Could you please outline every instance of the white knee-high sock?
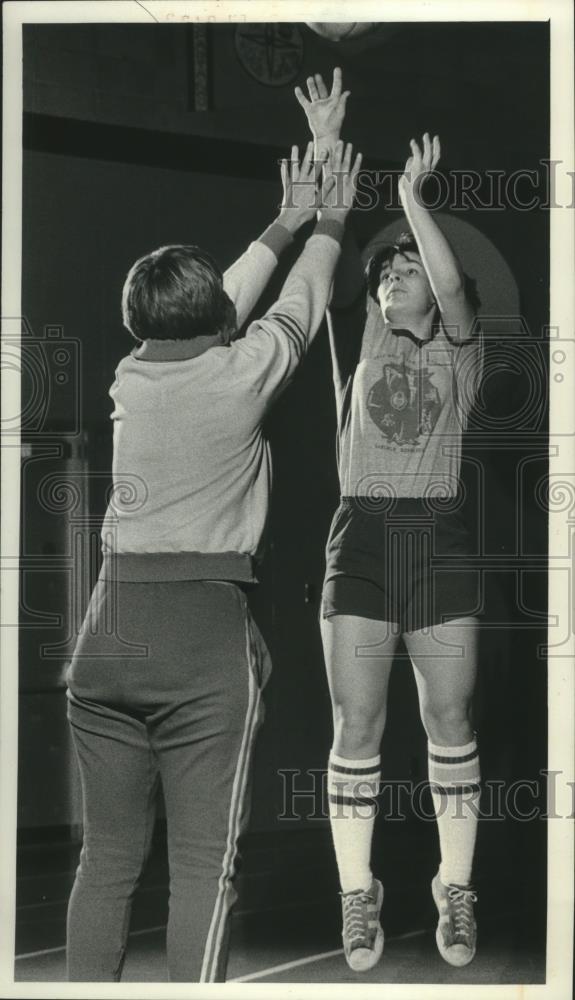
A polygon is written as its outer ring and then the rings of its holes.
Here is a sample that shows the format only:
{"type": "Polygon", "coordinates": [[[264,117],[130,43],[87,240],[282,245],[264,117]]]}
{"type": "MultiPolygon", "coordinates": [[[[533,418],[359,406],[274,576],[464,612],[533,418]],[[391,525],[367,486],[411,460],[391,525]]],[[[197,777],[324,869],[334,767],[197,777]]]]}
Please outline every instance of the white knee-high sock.
{"type": "Polygon", "coordinates": [[[438,825],[441,854],[440,877],[443,884],[467,885],[470,881],[477,829],[480,793],[480,766],[476,739],[462,746],[439,746],[428,742],[429,781],[438,825]]]}
{"type": "Polygon", "coordinates": [[[329,758],[328,777],[328,796],[330,820],[342,892],[346,893],[358,889],[369,889],[373,881],[370,864],[373,829],[377,807],[376,798],[379,789],[380,771],[380,755],[369,759],[351,760],[338,756],[332,751],[329,758]]]}

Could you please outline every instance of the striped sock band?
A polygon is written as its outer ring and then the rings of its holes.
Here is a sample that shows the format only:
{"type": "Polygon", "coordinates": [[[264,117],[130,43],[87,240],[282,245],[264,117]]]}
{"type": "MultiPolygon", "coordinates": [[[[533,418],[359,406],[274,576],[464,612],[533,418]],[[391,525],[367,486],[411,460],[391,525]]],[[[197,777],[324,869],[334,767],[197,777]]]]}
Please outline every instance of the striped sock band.
{"type": "Polygon", "coordinates": [[[358,889],[370,889],[372,882],[372,876],[370,864],[372,835],[377,806],[380,776],[380,755],[367,759],[352,760],[340,757],[332,751],[329,758],[328,775],[328,797],[330,821],[342,891],[349,892],[358,889]]]}
{"type": "Polygon", "coordinates": [[[477,743],[474,737],[470,742],[462,746],[439,746],[428,742],[429,781],[438,825],[441,853],[440,877],[443,884],[467,885],[470,881],[477,829],[480,793],[480,769],[477,743]]]}

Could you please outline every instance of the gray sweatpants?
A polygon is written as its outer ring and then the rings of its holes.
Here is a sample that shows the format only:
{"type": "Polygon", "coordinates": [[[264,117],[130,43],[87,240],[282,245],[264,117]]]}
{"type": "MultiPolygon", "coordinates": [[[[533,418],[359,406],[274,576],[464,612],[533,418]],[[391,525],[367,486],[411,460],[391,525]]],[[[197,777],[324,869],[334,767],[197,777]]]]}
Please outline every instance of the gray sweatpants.
{"type": "Polygon", "coordinates": [[[222,982],[226,975],[230,909],[236,897],[233,884],[237,840],[248,819],[250,764],[256,733],[263,718],[262,689],[269,675],[270,663],[265,644],[252,619],[242,589],[230,583],[195,581],[139,583],[97,582],[68,674],[69,715],[82,778],[84,842],[68,909],[67,957],[69,981],[119,981],[124,960],[132,897],[150,846],[158,781],[162,783],[166,810],[170,882],[170,897],[167,936],[168,973],[171,981],[222,982]]]}

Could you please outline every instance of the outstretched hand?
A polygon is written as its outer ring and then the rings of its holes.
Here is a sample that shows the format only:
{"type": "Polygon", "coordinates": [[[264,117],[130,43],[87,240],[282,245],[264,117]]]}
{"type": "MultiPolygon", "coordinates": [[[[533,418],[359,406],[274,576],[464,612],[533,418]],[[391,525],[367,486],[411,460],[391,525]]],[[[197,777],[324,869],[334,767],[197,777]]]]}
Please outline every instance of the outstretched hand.
{"type": "Polygon", "coordinates": [[[340,67],[335,67],[333,74],[332,88],[330,94],[320,73],[307,78],[307,84],[309,95],[309,101],[300,87],[296,87],[294,92],[297,99],[304,110],[313,136],[318,139],[328,135],[338,137],[344,120],[346,103],[351,91],[342,91],[342,73],[340,67]]]}
{"type": "Polygon", "coordinates": [[[353,205],[357,186],[357,177],[362,163],[362,154],[358,153],[353,160],[353,147],[351,143],[345,143],[341,139],[336,143],[333,153],[329,155],[328,159],[324,167],[324,177],[322,189],[322,197],[321,214],[322,218],[331,217],[343,221],[353,205]]]}
{"type": "Polygon", "coordinates": [[[422,148],[414,139],[410,140],[411,155],[406,162],[404,172],[399,181],[399,193],[404,196],[411,192],[418,193],[423,180],[436,168],[441,152],[439,137],[435,135],[432,141],[427,131],[422,138],[422,148]]]}
{"type": "Polygon", "coordinates": [[[283,193],[280,218],[283,223],[287,222],[290,228],[299,226],[314,218],[318,205],[317,183],[321,174],[322,166],[325,162],[326,156],[314,161],[314,151],[313,142],[309,142],[300,164],[298,145],[291,146],[291,160],[283,159],[280,165],[283,193]]]}

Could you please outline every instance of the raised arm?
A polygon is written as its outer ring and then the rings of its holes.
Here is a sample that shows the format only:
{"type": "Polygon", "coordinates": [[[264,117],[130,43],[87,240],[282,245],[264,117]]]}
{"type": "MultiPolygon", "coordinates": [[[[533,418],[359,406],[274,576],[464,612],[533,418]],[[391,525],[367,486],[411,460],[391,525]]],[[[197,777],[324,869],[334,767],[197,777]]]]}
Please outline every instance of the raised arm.
{"type": "MultiPolygon", "coordinates": [[[[333,155],[340,136],[345,116],[345,110],[350,91],[342,91],[342,73],[340,67],[335,67],[333,74],[332,88],[330,93],[320,73],[306,78],[309,100],[299,86],[295,88],[295,96],[304,110],[314,142],[315,158],[319,159],[327,153],[333,155]]],[[[347,225],[341,256],[336,270],[329,306],[333,308],[344,308],[356,301],[365,288],[363,266],[358,247],[351,229],[347,225]]]]}
{"type": "Polygon", "coordinates": [[[435,221],[432,214],[422,202],[421,187],[424,180],[435,168],[440,156],[440,143],[436,135],[431,142],[429,133],[423,135],[422,149],[414,139],[410,141],[411,155],[407,160],[404,173],[399,181],[399,195],[406,217],[418,246],[420,255],[441,314],[442,321],[449,339],[455,342],[467,340],[475,327],[475,312],[466,295],[464,276],[458,261],[448,241],[435,221]]]}
{"type": "Polygon", "coordinates": [[[249,354],[251,361],[249,370],[256,389],[269,404],[288,382],[321,326],[325,312],[334,272],[339,256],[345,220],[353,202],[357,175],[361,162],[361,153],[354,158],[351,143],[346,148],[340,141],[325,170],[319,219],[314,230],[288,276],[277,301],[262,318],[251,324],[245,338],[234,343],[235,349],[243,355],[249,354]],[[339,181],[336,198],[335,181],[336,175],[339,181]]]}
{"type": "Polygon", "coordinates": [[[313,218],[313,199],[311,203],[311,211],[295,210],[292,194],[292,184],[300,185],[300,170],[307,176],[312,170],[315,179],[319,171],[313,164],[314,154],[313,145],[310,141],[303,161],[300,168],[298,147],[294,146],[291,151],[292,173],[287,170],[286,161],[282,161],[281,173],[283,185],[282,206],[277,218],[264,232],[259,238],[248,247],[247,251],[226,270],[223,281],[224,288],[235,306],[236,310],[238,328],[242,327],[255,307],[276,268],[280,256],[284,249],[291,245],[295,232],[306,222],[313,218]]]}
{"type": "Polygon", "coordinates": [[[350,91],[342,91],[342,75],[340,67],[336,67],[333,74],[332,89],[329,94],[321,74],[316,74],[307,78],[308,100],[300,87],[296,87],[294,91],[296,98],[305,112],[314,141],[316,160],[327,151],[333,154],[337,143],[340,138],[347,100],[350,95],[350,91]]]}
{"type": "Polygon", "coordinates": [[[289,307],[293,308],[303,326],[309,330],[308,340],[314,336],[321,323],[326,307],[339,251],[334,257],[333,248],[316,243],[319,236],[327,236],[332,244],[336,240],[340,244],[343,239],[345,221],[353,203],[357,177],[361,164],[362,154],[358,153],[354,160],[352,146],[339,140],[325,167],[321,206],[317,225],[313,235],[308,241],[286,280],[276,307],[282,311],[289,307]]]}

